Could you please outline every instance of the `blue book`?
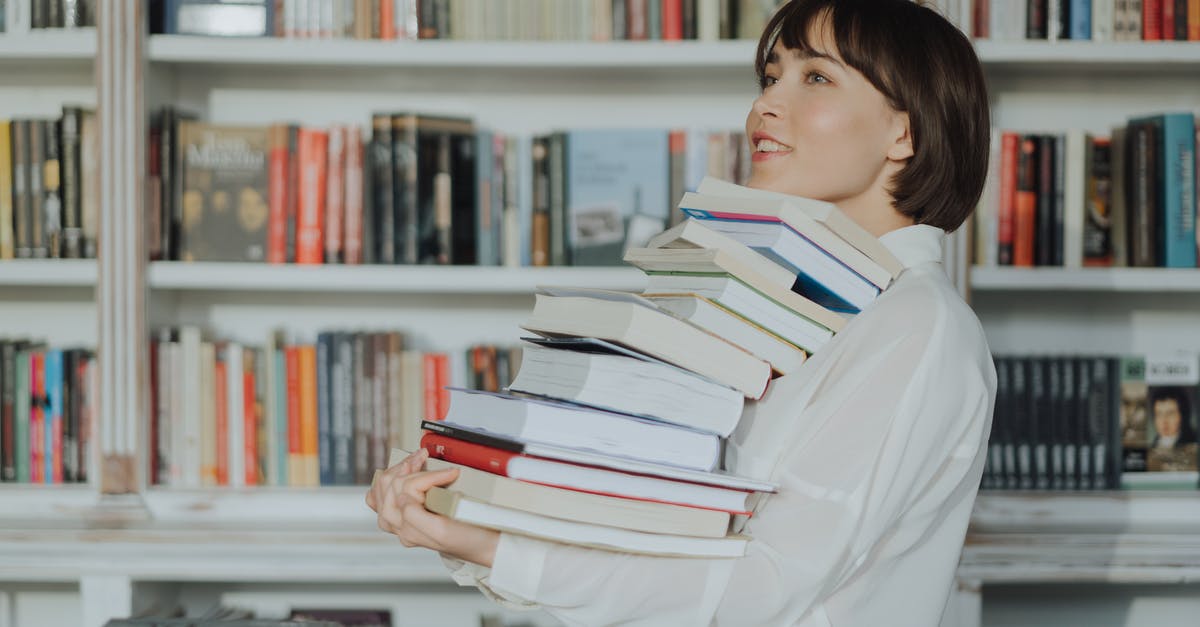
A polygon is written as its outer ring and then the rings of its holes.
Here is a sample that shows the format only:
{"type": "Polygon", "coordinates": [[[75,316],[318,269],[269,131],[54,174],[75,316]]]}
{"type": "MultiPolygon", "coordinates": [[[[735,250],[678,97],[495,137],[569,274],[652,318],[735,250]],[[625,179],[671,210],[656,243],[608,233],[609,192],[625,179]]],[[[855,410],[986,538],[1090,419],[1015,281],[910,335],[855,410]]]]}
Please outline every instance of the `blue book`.
{"type": "Polygon", "coordinates": [[[643,247],[649,239],[666,228],[670,210],[668,131],[660,129],[613,130],[573,130],[565,134],[566,145],[564,170],[569,255],[572,265],[621,265],[625,249],[643,247]]]}
{"type": "Polygon", "coordinates": [[[478,213],[475,220],[477,266],[500,266],[500,239],[503,205],[502,194],[497,194],[504,178],[495,172],[498,165],[495,155],[494,146],[495,136],[493,132],[488,130],[479,130],[476,134],[476,205],[478,213]]]}
{"type": "Polygon", "coordinates": [[[355,477],[353,452],[355,403],[354,394],[354,335],[346,332],[339,332],[334,335],[333,352],[333,376],[331,382],[335,399],[331,430],[333,477],[335,485],[353,485],[355,477]]]}
{"type": "Polygon", "coordinates": [[[163,11],[163,29],[165,34],[216,36],[269,37],[273,35],[275,1],[271,0],[165,0],[163,11]]]}
{"type": "Polygon", "coordinates": [[[1160,255],[1165,267],[1178,268],[1192,268],[1197,267],[1195,157],[1195,118],[1191,112],[1182,112],[1159,115],[1134,121],[1146,121],[1154,126],[1160,139],[1157,156],[1158,171],[1154,176],[1159,194],[1157,221],[1159,225],[1157,237],[1162,244],[1160,255]]]}
{"type": "Polygon", "coordinates": [[[1092,0],[1070,0],[1069,11],[1069,39],[1074,40],[1090,40],[1092,37],[1092,28],[1091,24],[1092,12],[1092,0]]]}
{"type": "Polygon", "coordinates": [[[63,357],[61,349],[46,350],[44,372],[47,403],[44,420],[45,442],[44,465],[44,483],[56,483],[56,478],[61,478],[62,457],[61,442],[63,411],[63,357]]]}

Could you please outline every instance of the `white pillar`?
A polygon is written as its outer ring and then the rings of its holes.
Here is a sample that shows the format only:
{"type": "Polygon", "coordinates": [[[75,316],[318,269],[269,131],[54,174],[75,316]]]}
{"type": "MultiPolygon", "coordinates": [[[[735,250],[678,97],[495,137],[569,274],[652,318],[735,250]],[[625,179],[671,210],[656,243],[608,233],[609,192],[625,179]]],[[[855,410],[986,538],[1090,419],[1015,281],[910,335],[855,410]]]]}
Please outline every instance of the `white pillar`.
{"type": "Polygon", "coordinates": [[[127,618],[132,615],[133,605],[133,587],[131,579],[125,576],[103,575],[87,575],[80,578],[80,588],[82,615],[80,625],[84,627],[101,627],[110,620],[116,618],[127,618]]]}

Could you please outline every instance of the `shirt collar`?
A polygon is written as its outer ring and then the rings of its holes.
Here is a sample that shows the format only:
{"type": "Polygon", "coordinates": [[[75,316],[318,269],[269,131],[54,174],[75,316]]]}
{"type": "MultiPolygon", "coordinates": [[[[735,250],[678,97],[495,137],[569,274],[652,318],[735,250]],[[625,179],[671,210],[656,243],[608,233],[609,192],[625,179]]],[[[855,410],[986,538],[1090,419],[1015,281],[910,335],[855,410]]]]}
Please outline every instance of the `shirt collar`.
{"type": "Polygon", "coordinates": [[[945,233],[942,229],[930,225],[918,224],[897,229],[889,232],[879,237],[879,241],[907,268],[930,262],[941,262],[943,258],[943,244],[945,237],[945,233]]]}

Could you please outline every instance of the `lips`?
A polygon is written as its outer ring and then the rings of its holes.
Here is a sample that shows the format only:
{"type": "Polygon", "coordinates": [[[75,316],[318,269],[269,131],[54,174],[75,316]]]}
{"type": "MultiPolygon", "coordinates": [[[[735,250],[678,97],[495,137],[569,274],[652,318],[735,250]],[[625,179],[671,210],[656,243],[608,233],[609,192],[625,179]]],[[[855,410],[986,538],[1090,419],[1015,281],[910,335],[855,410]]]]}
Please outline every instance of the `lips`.
{"type": "Polygon", "coordinates": [[[792,153],[792,147],[786,144],[774,137],[762,132],[756,132],[751,137],[753,149],[752,160],[757,161],[761,161],[779,157],[792,153]]]}

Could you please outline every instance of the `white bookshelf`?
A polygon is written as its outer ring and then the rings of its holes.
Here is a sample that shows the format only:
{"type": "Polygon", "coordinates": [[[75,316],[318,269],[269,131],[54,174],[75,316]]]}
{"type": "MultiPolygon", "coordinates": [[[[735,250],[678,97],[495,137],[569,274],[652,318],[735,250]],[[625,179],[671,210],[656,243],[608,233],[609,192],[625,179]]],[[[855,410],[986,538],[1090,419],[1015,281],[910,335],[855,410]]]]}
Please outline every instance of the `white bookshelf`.
{"type": "Polygon", "coordinates": [[[970,278],[972,288],[977,292],[1072,292],[1191,293],[1200,293],[1200,269],[1136,268],[1044,268],[980,267],[972,268],[970,278]]]}
{"type": "Polygon", "coordinates": [[[96,53],[97,38],[95,28],[80,28],[78,29],[40,29],[19,33],[0,33],[0,64],[18,64],[74,63],[91,65],[96,53]]]}
{"type": "Polygon", "coordinates": [[[636,269],[623,267],[606,268],[564,267],[516,267],[365,265],[283,265],[200,262],[156,262],[151,265],[148,278],[149,286],[155,290],[343,293],[497,295],[531,295],[538,286],[585,285],[601,289],[638,290],[645,284],[644,275],[636,269]]]}
{"type": "Polygon", "coordinates": [[[0,261],[0,286],[15,287],[93,287],[97,279],[97,264],[96,260],[72,259],[48,259],[40,260],[20,259],[0,261]]]}

